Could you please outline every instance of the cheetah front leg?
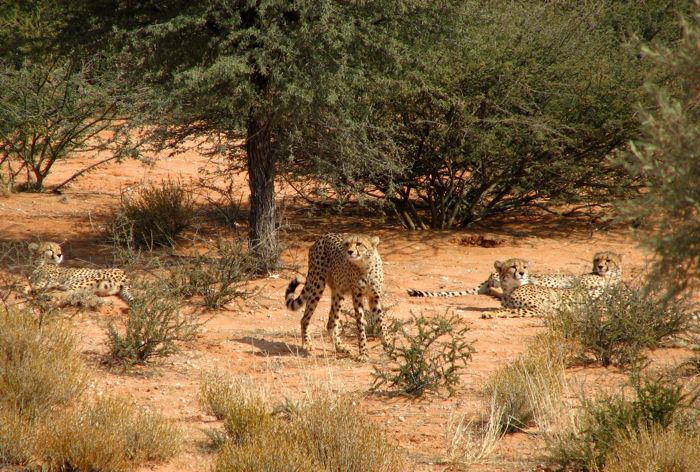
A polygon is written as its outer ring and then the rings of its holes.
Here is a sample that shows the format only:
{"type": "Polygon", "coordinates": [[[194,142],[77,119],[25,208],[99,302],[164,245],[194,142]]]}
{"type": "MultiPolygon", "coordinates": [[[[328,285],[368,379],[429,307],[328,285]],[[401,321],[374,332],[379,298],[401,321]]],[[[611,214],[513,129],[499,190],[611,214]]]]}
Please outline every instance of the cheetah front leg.
{"type": "Polygon", "coordinates": [[[344,344],[340,338],[340,325],[338,322],[339,311],[340,305],[343,299],[343,296],[333,290],[332,295],[331,307],[327,324],[327,329],[331,337],[334,346],[337,353],[346,354],[350,353],[348,347],[344,344]]]}
{"type": "Polygon", "coordinates": [[[389,331],[388,325],[384,317],[384,313],[381,305],[380,294],[373,290],[372,290],[368,298],[371,316],[379,323],[381,333],[381,337],[383,345],[386,346],[389,344],[391,336],[389,331]]]}
{"type": "Polygon", "coordinates": [[[367,361],[369,357],[366,330],[366,320],[362,303],[362,292],[358,291],[353,294],[353,302],[356,320],[358,334],[359,352],[359,361],[367,361]]]}

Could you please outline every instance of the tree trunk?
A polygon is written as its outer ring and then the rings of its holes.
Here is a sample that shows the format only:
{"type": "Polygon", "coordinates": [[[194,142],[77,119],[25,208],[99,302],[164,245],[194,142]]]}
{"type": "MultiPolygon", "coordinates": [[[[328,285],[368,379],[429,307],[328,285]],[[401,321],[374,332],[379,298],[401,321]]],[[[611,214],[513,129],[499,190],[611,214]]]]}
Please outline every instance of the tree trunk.
{"type": "Polygon", "coordinates": [[[278,246],[275,192],[274,181],[276,173],[276,168],[273,155],[271,151],[271,134],[268,120],[266,116],[252,111],[248,119],[246,146],[250,193],[249,246],[258,260],[260,270],[264,272],[275,269],[278,265],[280,251],[278,246]]]}

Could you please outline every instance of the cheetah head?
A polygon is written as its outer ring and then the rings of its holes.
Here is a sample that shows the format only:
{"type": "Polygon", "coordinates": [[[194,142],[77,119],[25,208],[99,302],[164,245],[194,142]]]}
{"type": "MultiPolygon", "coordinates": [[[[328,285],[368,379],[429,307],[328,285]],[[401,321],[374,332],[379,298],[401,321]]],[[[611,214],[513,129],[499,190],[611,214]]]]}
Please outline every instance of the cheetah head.
{"type": "Polygon", "coordinates": [[[370,262],[379,242],[379,238],[362,235],[348,235],[345,239],[343,243],[345,247],[348,261],[353,264],[360,267],[367,267],[370,262]]]}
{"type": "Polygon", "coordinates": [[[29,243],[29,249],[32,253],[35,259],[41,262],[46,262],[58,265],[63,261],[62,249],[58,243],[52,242],[44,242],[40,243],[29,243]]]}
{"type": "Polygon", "coordinates": [[[509,293],[516,288],[529,282],[529,262],[525,260],[517,258],[512,258],[503,262],[499,261],[495,261],[494,266],[498,272],[500,277],[500,284],[504,292],[505,293],[509,293]]]}
{"type": "Polygon", "coordinates": [[[621,265],[622,255],[607,251],[599,252],[594,255],[592,273],[604,276],[621,272],[621,265]]]}

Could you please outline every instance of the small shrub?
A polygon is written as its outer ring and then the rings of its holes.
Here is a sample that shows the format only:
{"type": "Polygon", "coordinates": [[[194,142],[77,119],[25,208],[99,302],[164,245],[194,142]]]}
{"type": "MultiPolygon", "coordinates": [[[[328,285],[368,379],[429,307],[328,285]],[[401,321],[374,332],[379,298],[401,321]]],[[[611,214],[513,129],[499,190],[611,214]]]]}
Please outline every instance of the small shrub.
{"type": "Polygon", "coordinates": [[[465,340],[465,334],[469,330],[456,315],[428,318],[412,314],[411,319],[402,323],[398,321],[393,325],[391,338],[384,347],[392,364],[387,370],[376,368],[373,373],[374,379],[372,389],[376,390],[384,385],[409,395],[418,396],[429,390],[435,391],[444,386],[451,395],[459,383],[459,373],[471,359],[474,349],[471,343],[465,340]],[[406,328],[413,328],[416,332],[412,333],[406,328]]]}
{"type": "Polygon", "coordinates": [[[77,340],[59,320],[40,324],[29,312],[0,307],[0,404],[13,405],[23,417],[32,418],[43,414],[56,406],[72,403],[84,389],[87,376],[87,371],[79,351],[77,340]]]}
{"type": "Polygon", "coordinates": [[[636,364],[644,359],[644,350],[657,347],[661,341],[687,331],[690,316],[683,301],[670,302],[661,304],[656,294],[621,286],[607,288],[598,298],[584,297],[584,302],[571,307],[562,308],[558,314],[550,319],[551,328],[563,334],[565,338],[573,339],[579,344],[581,357],[586,360],[592,359],[604,366],[613,365],[624,367],[636,364]]]}
{"type": "Polygon", "coordinates": [[[158,415],[141,411],[116,398],[102,398],[94,404],[58,414],[48,427],[43,453],[44,458],[51,467],[57,470],[69,470],[79,472],[115,472],[133,470],[136,465],[152,461],[163,461],[176,454],[181,444],[181,434],[172,423],[158,415]]]}
{"type": "Polygon", "coordinates": [[[151,283],[144,286],[141,292],[130,306],[128,316],[124,324],[123,335],[113,324],[109,324],[107,331],[110,354],[113,359],[125,363],[143,363],[152,358],[165,357],[178,351],[177,343],[191,341],[196,337],[200,324],[195,315],[186,315],[181,312],[182,303],[180,299],[174,296],[162,284],[151,283]]]}
{"type": "Polygon", "coordinates": [[[194,205],[191,192],[183,187],[180,183],[169,180],[164,180],[159,185],[151,184],[141,188],[133,194],[122,194],[120,209],[114,214],[108,228],[108,232],[112,241],[124,244],[134,243],[138,246],[172,246],[178,235],[190,227],[194,216],[194,205]]]}
{"type": "Polygon", "coordinates": [[[554,444],[550,444],[550,451],[557,462],[585,470],[597,470],[604,466],[606,456],[616,447],[617,442],[627,434],[635,434],[641,431],[656,428],[664,429],[675,428],[682,429],[694,424],[694,418],[691,412],[696,406],[696,398],[684,393],[681,385],[665,376],[645,377],[634,375],[630,383],[635,395],[634,399],[627,399],[624,393],[612,394],[596,400],[582,400],[582,413],[578,429],[554,444]]]}
{"type": "Polygon", "coordinates": [[[241,288],[242,282],[249,280],[255,275],[257,266],[251,255],[239,244],[220,240],[216,249],[203,254],[199,254],[178,265],[171,275],[170,282],[174,290],[184,297],[201,296],[206,307],[213,309],[220,308],[236,298],[247,294],[241,288]]]}
{"type": "Polygon", "coordinates": [[[658,471],[691,472],[697,471],[700,463],[700,435],[686,433],[671,429],[656,428],[646,429],[628,434],[617,440],[615,445],[605,457],[605,472],[644,471],[658,471]]]}

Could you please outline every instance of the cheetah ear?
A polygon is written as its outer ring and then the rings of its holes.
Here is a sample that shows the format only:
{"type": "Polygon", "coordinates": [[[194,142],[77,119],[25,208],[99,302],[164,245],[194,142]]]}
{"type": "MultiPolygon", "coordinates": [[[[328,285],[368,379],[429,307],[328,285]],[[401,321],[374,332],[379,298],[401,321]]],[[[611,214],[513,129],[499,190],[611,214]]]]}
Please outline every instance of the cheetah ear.
{"type": "Polygon", "coordinates": [[[500,271],[501,270],[503,266],[503,262],[497,260],[497,261],[494,262],[494,268],[498,271],[500,271]]]}
{"type": "Polygon", "coordinates": [[[378,237],[374,236],[370,238],[370,242],[374,248],[376,248],[380,241],[380,239],[378,237]]]}
{"type": "Polygon", "coordinates": [[[28,244],[28,249],[31,251],[36,251],[39,247],[38,243],[32,242],[28,244]]]}
{"type": "Polygon", "coordinates": [[[616,253],[616,255],[621,263],[622,260],[623,258],[623,255],[619,253],[616,253]]]}

